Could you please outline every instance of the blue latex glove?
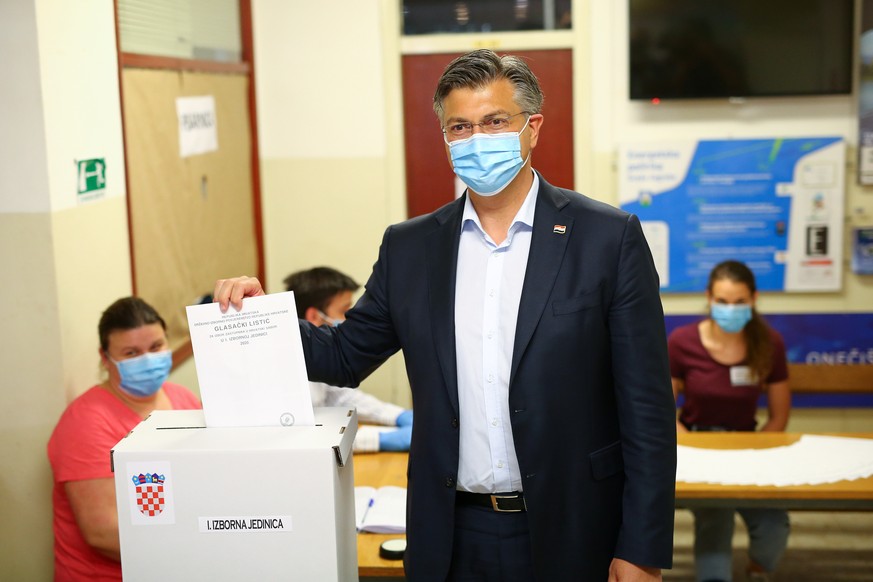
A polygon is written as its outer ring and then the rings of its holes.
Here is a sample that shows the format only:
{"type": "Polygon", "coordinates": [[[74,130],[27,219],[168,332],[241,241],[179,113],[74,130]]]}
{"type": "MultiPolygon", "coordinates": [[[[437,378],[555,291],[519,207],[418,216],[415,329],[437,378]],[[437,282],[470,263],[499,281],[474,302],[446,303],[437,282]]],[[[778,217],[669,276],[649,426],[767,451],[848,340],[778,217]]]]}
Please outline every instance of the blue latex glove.
{"type": "Polygon", "coordinates": [[[403,451],[408,451],[410,447],[412,426],[399,427],[395,430],[379,432],[379,450],[392,452],[403,451]]]}
{"type": "Polygon", "coordinates": [[[405,410],[399,414],[396,420],[396,426],[401,427],[411,426],[413,423],[413,410],[405,410]]]}

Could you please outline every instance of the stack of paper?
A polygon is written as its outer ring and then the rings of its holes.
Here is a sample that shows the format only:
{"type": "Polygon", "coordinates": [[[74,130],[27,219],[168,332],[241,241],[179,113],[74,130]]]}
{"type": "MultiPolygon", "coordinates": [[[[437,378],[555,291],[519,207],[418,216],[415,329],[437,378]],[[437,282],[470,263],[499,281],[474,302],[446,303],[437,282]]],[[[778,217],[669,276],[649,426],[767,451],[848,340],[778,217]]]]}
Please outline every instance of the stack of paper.
{"type": "Polygon", "coordinates": [[[677,481],[689,483],[708,483],[730,485],[756,485],[769,486],[814,485],[868,477],[873,475],[873,439],[803,435],[797,442],[791,445],[764,449],[747,449],[723,450],[678,446],[677,481]]]}
{"type": "Polygon", "coordinates": [[[365,486],[357,486],[355,490],[356,524],[358,531],[365,531],[390,534],[405,533],[406,529],[406,488],[391,486],[384,486],[377,489],[365,486]]]}

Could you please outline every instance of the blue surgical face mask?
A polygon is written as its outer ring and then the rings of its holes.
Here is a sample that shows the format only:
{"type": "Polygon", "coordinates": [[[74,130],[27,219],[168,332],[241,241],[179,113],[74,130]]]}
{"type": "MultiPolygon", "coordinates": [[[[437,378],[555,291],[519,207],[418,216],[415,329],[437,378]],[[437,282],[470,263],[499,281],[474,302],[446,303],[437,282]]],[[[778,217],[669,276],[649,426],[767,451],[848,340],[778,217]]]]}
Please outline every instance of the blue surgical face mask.
{"type": "Polygon", "coordinates": [[[528,159],[521,159],[521,147],[520,136],[528,126],[529,116],[520,132],[509,132],[496,134],[476,133],[466,139],[448,142],[449,149],[454,171],[459,178],[472,190],[482,196],[492,196],[498,194],[516,177],[528,159]]]}
{"type": "Polygon", "coordinates": [[[725,332],[732,333],[739,333],[752,318],[752,309],[751,305],[745,304],[737,304],[733,305],[714,303],[711,306],[711,317],[725,332]]]}
{"type": "Polygon", "coordinates": [[[328,324],[333,327],[337,327],[342,324],[344,320],[333,318],[327,315],[323,312],[321,310],[317,310],[320,317],[328,324]]]}
{"type": "Polygon", "coordinates": [[[116,361],[109,358],[115,365],[119,373],[121,389],[129,395],[140,398],[153,396],[161,387],[167,379],[172,366],[172,351],[166,350],[164,351],[147,353],[137,357],[116,361]]]}

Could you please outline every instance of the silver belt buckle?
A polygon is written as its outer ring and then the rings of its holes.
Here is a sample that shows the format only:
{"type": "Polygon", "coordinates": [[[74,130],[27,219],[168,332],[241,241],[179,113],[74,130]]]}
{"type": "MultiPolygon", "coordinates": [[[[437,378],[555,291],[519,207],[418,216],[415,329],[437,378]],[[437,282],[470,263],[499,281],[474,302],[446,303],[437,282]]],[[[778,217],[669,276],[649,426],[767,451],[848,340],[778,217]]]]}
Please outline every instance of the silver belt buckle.
{"type": "MultiPolygon", "coordinates": [[[[503,509],[499,507],[498,499],[518,499],[517,494],[516,496],[494,495],[492,493],[491,498],[492,508],[497,512],[522,512],[522,509],[503,509]]],[[[522,503],[526,511],[526,502],[522,496],[522,503]]]]}

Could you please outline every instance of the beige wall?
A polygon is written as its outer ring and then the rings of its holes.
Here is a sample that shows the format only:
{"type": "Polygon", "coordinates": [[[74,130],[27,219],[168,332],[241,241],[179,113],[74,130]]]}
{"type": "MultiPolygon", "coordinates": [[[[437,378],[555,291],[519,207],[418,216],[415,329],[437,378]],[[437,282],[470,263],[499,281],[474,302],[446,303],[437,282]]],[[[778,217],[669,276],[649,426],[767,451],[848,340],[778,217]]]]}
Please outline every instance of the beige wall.
{"type": "Polygon", "coordinates": [[[0,201],[0,269],[5,275],[0,311],[4,341],[0,356],[6,405],[0,408],[2,435],[0,466],[0,515],[4,525],[0,534],[0,571],[10,580],[48,580],[52,574],[51,477],[44,446],[65,404],[98,380],[96,322],[103,308],[116,298],[130,293],[130,270],[124,194],[124,171],[112,1],[88,0],[72,3],[48,0],[10,0],[0,4],[0,67],[4,72],[4,90],[0,95],[0,201]],[[79,205],[76,196],[76,159],[106,158],[107,186],[104,199],[79,205]]]}
{"type": "Polygon", "coordinates": [[[0,214],[0,269],[8,275],[0,304],[0,318],[3,322],[3,348],[0,352],[0,367],[3,371],[2,391],[5,404],[0,410],[0,517],[5,525],[0,531],[0,568],[9,579],[34,580],[50,580],[52,547],[50,491],[51,477],[45,455],[45,444],[56,419],[65,406],[59,317],[57,312],[55,278],[52,269],[44,267],[52,264],[51,217],[44,213],[0,214]]]}
{"type": "MultiPolygon", "coordinates": [[[[768,101],[740,106],[694,105],[653,110],[625,101],[625,3],[612,0],[575,1],[577,29],[572,33],[400,39],[399,0],[311,2],[304,5],[276,0],[253,0],[264,219],[267,290],[278,291],[287,272],[320,264],[334,265],[365,283],[385,227],[405,217],[399,53],[449,51],[491,46],[500,50],[558,47],[574,49],[575,126],[576,154],[577,189],[614,203],[616,146],[623,140],[660,139],[675,135],[713,138],[816,134],[845,135],[853,155],[856,108],[852,97],[768,101]]],[[[4,340],[0,356],[6,406],[0,410],[0,520],[0,572],[9,579],[42,580],[51,578],[50,475],[44,444],[66,402],[98,380],[95,325],[103,307],[131,292],[112,0],[6,0],[0,3],[0,68],[6,73],[0,99],[0,268],[6,276],[0,298],[4,340]],[[107,198],[81,206],[75,201],[73,159],[105,156],[109,164],[107,198]]],[[[763,298],[765,311],[869,311],[872,283],[847,273],[843,293],[774,295],[763,298]]],[[[870,411],[803,411],[795,429],[852,430],[870,426],[870,411]]],[[[364,385],[370,391],[402,405],[409,401],[402,360],[395,358],[364,385]]],[[[848,226],[872,216],[873,196],[849,180],[848,226]]],[[[703,307],[699,297],[667,297],[668,313],[695,313],[703,307]]],[[[197,389],[192,359],[173,372],[173,380],[197,389]]]]}
{"type": "MultiPolygon", "coordinates": [[[[303,18],[295,4],[273,0],[255,0],[253,7],[261,179],[267,291],[284,291],[282,280],[291,272],[319,265],[331,266],[345,272],[362,284],[367,282],[385,227],[406,218],[400,136],[400,100],[398,39],[398,15],[393,2],[361,2],[354,0],[308,4],[303,18]],[[325,36],[349,41],[324,42],[325,36]]],[[[363,388],[379,397],[406,406],[411,402],[401,355],[397,355],[364,382],[363,388]]]]}
{"type": "Polygon", "coordinates": [[[101,379],[98,352],[97,323],[103,310],[116,299],[131,294],[130,266],[125,198],[115,196],[102,201],[52,213],[52,234],[55,276],[57,281],[57,304],[61,329],[60,338],[64,356],[63,375],[64,396],[68,402],[101,379]]]}

